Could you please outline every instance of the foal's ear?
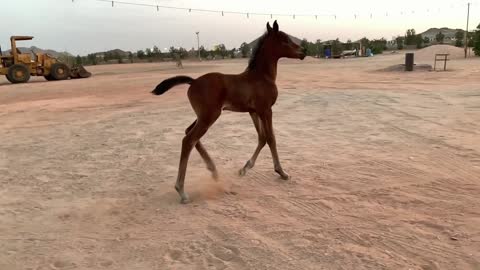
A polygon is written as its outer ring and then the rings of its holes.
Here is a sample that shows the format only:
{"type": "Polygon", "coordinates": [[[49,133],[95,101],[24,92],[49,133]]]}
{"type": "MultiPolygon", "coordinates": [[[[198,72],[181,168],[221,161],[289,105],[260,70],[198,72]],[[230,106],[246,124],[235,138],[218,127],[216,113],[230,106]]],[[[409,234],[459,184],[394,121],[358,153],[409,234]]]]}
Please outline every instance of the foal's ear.
{"type": "Polygon", "coordinates": [[[275,19],[273,26],[273,28],[274,32],[278,32],[279,30],[279,26],[276,20],[275,19]]]}
{"type": "Polygon", "coordinates": [[[268,21],[267,23],[267,29],[268,33],[271,33],[272,32],[272,28],[269,23],[268,21]]]}

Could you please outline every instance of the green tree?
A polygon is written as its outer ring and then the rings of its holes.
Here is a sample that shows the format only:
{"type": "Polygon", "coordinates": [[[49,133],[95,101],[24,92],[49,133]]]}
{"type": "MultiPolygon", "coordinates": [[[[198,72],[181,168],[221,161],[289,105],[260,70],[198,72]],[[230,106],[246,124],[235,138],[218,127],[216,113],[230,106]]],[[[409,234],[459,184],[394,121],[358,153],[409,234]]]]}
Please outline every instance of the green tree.
{"type": "Polygon", "coordinates": [[[317,39],[315,43],[315,45],[317,48],[317,56],[319,59],[322,55],[323,47],[320,39],[317,39]]]}
{"type": "Polygon", "coordinates": [[[396,39],[397,49],[402,50],[404,48],[405,38],[406,37],[398,36],[396,39]]]}
{"type": "Polygon", "coordinates": [[[369,47],[370,43],[370,40],[367,38],[365,37],[361,39],[360,42],[363,47],[369,47]]]}
{"type": "Polygon", "coordinates": [[[118,61],[119,64],[123,63],[123,58],[121,54],[117,51],[116,51],[114,52],[113,53],[112,58],[118,61]]]}
{"type": "Polygon", "coordinates": [[[150,48],[146,48],[145,50],[145,54],[147,58],[152,58],[153,54],[152,55],[152,50],[150,48]]]}
{"type": "Polygon", "coordinates": [[[310,42],[309,41],[308,46],[306,53],[309,56],[313,56],[311,57],[317,56],[319,52],[319,48],[317,44],[312,42],[310,42]]]}
{"type": "Polygon", "coordinates": [[[307,56],[314,56],[318,55],[319,51],[319,48],[317,44],[315,43],[310,42],[306,39],[303,39],[301,43],[301,46],[306,53],[307,56]]]}
{"type": "Polygon", "coordinates": [[[243,58],[245,58],[249,57],[251,48],[250,47],[246,42],[243,42],[240,47],[240,51],[243,58]]]}
{"type": "Polygon", "coordinates": [[[216,48],[214,50],[216,54],[221,56],[224,59],[228,54],[228,52],[224,44],[220,44],[214,47],[216,48]]]}
{"type": "Polygon", "coordinates": [[[405,40],[405,44],[408,45],[416,45],[416,33],[415,29],[408,29],[406,33],[405,40]]]}
{"type": "Polygon", "coordinates": [[[180,57],[181,58],[183,59],[188,57],[188,52],[185,48],[181,47],[180,47],[177,52],[178,52],[178,53],[180,57]]]}
{"type": "Polygon", "coordinates": [[[87,57],[89,64],[96,65],[97,65],[97,58],[96,54],[88,54],[87,57]]]}
{"type": "Polygon", "coordinates": [[[474,47],[474,42],[475,32],[468,32],[467,37],[467,46],[470,47],[474,47]]]}
{"type": "Polygon", "coordinates": [[[171,46],[169,49],[169,54],[171,58],[175,58],[175,56],[179,53],[177,49],[175,47],[171,46]]]}
{"type": "Polygon", "coordinates": [[[302,47],[303,51],[308,52],[309,43],[307,39],[303,39],[301,42],[300,46],[302,47]]]}
{"type": "Polygon", "coordinates": [[[455,41],[455,46],[458,47],[463,47],[464,43],[464,41],[463,43],[465,37],[464,32],[465,31],[457,31],[455,35],[456,43],[455,41]]]}
{"type": "Polygon", "coordinates": [[[161,52],[157,46],[154,46],[152,52],[152,56],[155,57],[159,57],[161,56],[161,52]]]}
{"type": "Polygon", "coordinates": [[[332,55],[340,55],[342,53],[344,49],[342,43],[340,42],[338,38],[332,42],[332,55]]]}
{"type": "Polygon", "coordinates": [[[477,31],[476,29],[473,40],[473,48],[475,55],[480,56],[480,23],[477,27],[477,31]]]}
{"type": "Polygon", "coordinates": [[[234,58],[236,58],[236,54],[237,50],[238,49],[234,48],[230,50],[229,51],[229,57],[233,59],[234,58]]]}
{"type": "Polygon", "coordinates": [[[205,46],[201,46],[200,49],[200,56],[202,59],[206,59],[207,58],[209,54],[207,50],[203,47],[205,46]]]}
{"type": "Polygon", "coordinates": [[[430,42],[430,40],[426,35],[423,39],[423,43],[425,44],[429,44],[430,42]]]}
{"type": "Polygon", "coordinates": [[[145,57],[145,52],[142,50],[138,50],[137,53],[136,52],[138,58],[140,59],[144,59],[145,57]]]}
{"type": "Polygon", "coordinates": [[[134,59],[133,53],[132,52],[128,52],[128,58],[130,62],[131,63],[135,62],[133,61],[134,59]]]}
{"type": "Polygon", "coordinates": [[[88,56],[83,56],[81,57],[82,63],[82,65],[86,65],[90,64],[88,58],[88,56]]]}
{"type": "Polygon", "coordinates": [[[424,39],[423,39],[421,34],[419,34],[415,36],[415,42],[417,49],[419,49],[423,47],[424,39]]]}
{"type": "Polygon", "coordinates": [[[77,65],[81,65],[83,63],[82,59],[83,58],[79,55],[76,56],[76,61],[75,61],[77,65]]]}
{"type": "Polygon", "coordinates": [[[436,35],[436,41],[441,44],[443,44],[445,36],[441,31],[436,35]]]}
{"type": "Polygon", "coordinates": [[[383,38],[381,39],[372,40],[370,43],[370,46],[373,54],[379,54],[383,53],[383,52],[387,47],[387,43],[386,39],[383,38]]]}

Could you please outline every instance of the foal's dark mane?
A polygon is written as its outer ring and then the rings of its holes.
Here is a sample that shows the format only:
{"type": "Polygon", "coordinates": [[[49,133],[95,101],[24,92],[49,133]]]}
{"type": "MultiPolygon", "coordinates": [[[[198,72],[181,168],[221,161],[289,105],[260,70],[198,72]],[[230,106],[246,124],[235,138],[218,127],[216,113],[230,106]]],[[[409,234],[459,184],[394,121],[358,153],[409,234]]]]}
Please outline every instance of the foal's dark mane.
{"type": "Polygon", "coordinates": [[[257,42],[252,51],[251,57],[250,57],[247,69],[250,70],[251,70],[255,69],[256,61],[259,57],[260,53],[261,50],[260,50],[267,36],[267,32],[266,32],[261,36],[259,37],[257,42]]]}

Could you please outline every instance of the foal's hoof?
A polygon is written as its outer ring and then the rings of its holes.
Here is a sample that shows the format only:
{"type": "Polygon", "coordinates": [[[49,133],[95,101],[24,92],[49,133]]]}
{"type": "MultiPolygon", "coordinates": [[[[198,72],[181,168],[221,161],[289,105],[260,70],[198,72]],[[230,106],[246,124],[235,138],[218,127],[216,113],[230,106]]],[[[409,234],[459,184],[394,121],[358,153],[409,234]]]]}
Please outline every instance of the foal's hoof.
{"type": "Polygon", "coordinates": [[[187,204],[191,202],[191,201],[187,195],[185,194],[186,195],[182,196],[181,197],[180,203],[183,204],[187,204]]]}
{"type": "Polygon", "coordinates": [[[276,170],[276,172],[281,176],[279,177],[283,180],[289,180],[290,178],[290,176],[286,173],[284,171],[276,170]]]}
{"type": "Polygon", "coordinates": [[[213,171],[212,174],[212,178],[216,181],[218,181],[219,177],[219,175],[217,171],[213,171]]]}
{"type": "Polygon", "coordinates": [[[244,168],[243,168],[239,170],[239,175],[241,176],[245,176],[246,175],[246,171],[248,171],[244,168]]]}

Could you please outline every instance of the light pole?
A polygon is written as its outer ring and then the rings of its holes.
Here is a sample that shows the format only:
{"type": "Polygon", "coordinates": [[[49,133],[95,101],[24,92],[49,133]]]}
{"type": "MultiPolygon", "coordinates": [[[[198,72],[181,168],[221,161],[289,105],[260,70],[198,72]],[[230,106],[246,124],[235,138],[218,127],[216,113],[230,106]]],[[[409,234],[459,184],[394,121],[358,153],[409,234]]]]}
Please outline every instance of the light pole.
{"type": "Polygon", "coordinates": [[[199,33],[198,31],[196,32],[197,38],[197,42],[198,56],[198,57],[201,62],[201,57],[199,45],[199,33]]]}
{"type": "Polygon", "coordinates": [[[469,26],[469,15],[470,7],[470,3],[468,3],[467,18],[467,23],[465,37],[465,58],[467,58],[468,44],[468,34],[469,28],[468,30],[469,26]]]}

